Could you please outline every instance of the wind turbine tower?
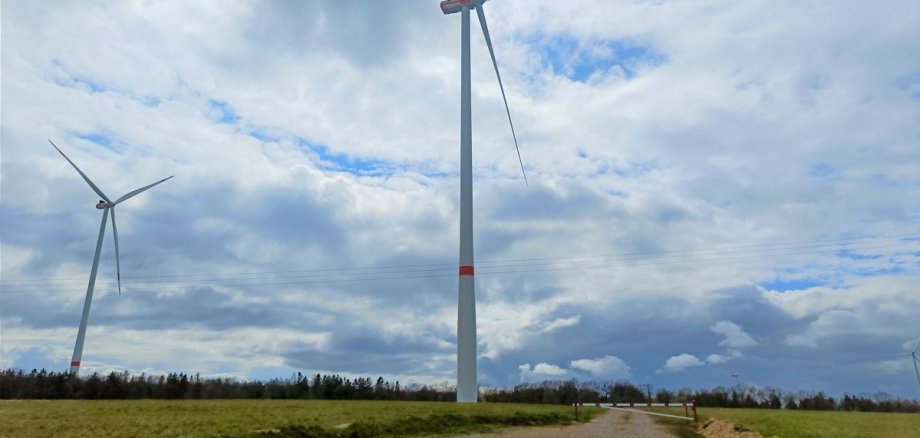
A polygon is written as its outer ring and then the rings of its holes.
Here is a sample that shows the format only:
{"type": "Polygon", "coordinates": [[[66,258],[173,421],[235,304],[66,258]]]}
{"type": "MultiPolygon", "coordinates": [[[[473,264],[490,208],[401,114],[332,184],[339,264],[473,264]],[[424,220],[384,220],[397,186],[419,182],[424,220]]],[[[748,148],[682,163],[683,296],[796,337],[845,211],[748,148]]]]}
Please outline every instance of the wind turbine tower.
{"type": "Polygon", "coordinates": [[[102,219],[98,236],[80,324],[76,340],[70,368],[70,372],[74,374],[78,373],[81,365],[82,353],[88,321],[102,245],[108,216],[111,211],[116,260],[118,291],[121,295],[120,278],[120,264],[118,238],[115,216],[115,206],[120,203],[145,191],[173,177],[171,176],[151,184],[129,192],[116,200],[112,201],[49,139],[49,143],[70,163],[88,184],[92,190],[102,198],[96,205],[97,209],[103,210],[102,219]]]}
{"type": "Polygon", "coordinates": [[[461,187],[460,240],[457,346],[457,401],[476,403],[478,396],[477,373],[477,355],[473,242],[472,134],[471,115],[470,23],[470,10],[475,9],[477,13],[489,51],[500,87],[519,160],[526,184],[526,177],[511,118],[482,6],[486,0],[446,0],[439,3],[444,15],[461,13],[461,127],[460,131],[461,169],[460,173],[461,187]]]}

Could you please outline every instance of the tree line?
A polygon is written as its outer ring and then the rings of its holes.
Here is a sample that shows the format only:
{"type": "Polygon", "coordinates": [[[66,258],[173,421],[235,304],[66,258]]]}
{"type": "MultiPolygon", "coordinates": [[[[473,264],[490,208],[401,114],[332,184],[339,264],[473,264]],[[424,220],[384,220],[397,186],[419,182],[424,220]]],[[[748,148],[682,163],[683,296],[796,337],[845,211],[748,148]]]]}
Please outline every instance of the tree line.
{"type": "Polygon", "coordinates": [[[277,399],[373,400],[447,401],[455,399],[455,388],[445,386],[410,385],[403,388],[398,381],[392,383],[380,377],[374,381],[368,377],[348,378],[338,375],[315,374],[311,377],[299,372],[286,379],[273,379],[266,381],[244,380],[228,377],[202,377],[198,374],[172,373],[165,375],[133,375],[127,372],[120,373],[112,372],[106,375],[95,373],[84,377],[68,372],[58,372],[43,370],[33,370],[27,373],[22,370],[7,369],[0,371],[0,399],[277,399]]]}
{"type": "MultiPolygon", "coordinates": [[[[837,398],[828,395],[824,392],[800,391],[796,392],[786,391],[776,388],[761,388],[750,386],[737,385],[731,388],[718,387],[710,390],[696,390],[692,395],[698,406],[721,407],[735,407],[802,410],[829,410],[850,411],[920,413],[920,401],[899,398],[886,393],[880,392],[873,395],[844,393],[843,397],[837,398]]],[[[679,396],[679,394],[668,394],[661,398],[669,396],[679,396]]]]}
{"type": "MultiPolygon", "coordinates": [[[[80,376],[67,372],[5,369],[0,371],[0,399],[286,399],[455,401],[456,388],[447,384],[401,386],[399,382],[392,383],[379,376],[376,380],[367,377],[349,378],[334,374],[305,375],[299,372],[287,378],[263,381],[173,373],[162,375],[131,374],[127,372],[80,376]]],[[[481,388],[480,398],[487,402],[562,404],[607,402],[634,403],[656,402],[679,403],[692,401],[701,407],[734,407],[776,409],[826,410],[881,412],[920,412],[920,402],[902,399],[881,393],[870,396],[847,394],[840,398],[831,397],[823,392],[793,392],[769,387],[739,386],[692,390],[685,388],[677,390],[659,389],[653,393],[650,385],[638,386],[627,381],[603,382],[567,380],[522,384],[507,388],[481,388]]]]}

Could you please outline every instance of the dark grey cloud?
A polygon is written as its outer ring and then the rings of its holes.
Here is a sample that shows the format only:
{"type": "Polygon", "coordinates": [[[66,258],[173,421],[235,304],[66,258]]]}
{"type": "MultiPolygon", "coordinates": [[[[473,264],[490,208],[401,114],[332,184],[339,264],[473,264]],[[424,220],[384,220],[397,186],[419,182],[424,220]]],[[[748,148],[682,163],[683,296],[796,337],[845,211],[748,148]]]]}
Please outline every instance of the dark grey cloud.
{"type": "Polygon", "coordinates": [[[620,200],[596,192],[581,184],[570,183],[556,189],[536,184],[529,188],[521,187],[498,186],[479,194],[479,199],[490,208],[489,215],[491,220],[522,222],[556,220],[575,220],[587,218],[601,218],[624,213],[620,200]]]}
{"type": "Polygon", "coordinates": [[[381,334],[379,327],[361,324],[358,320],[355,324],[338,324],[329,341],[326,348],[318,349],[311,346],[291,346],[282,353],[290,366],[311,370],[338,370],[342,372],[361,374],[376,374],[403,375],[410,374],[427,375],[434,371],[439,373],[444,371],[444,363],[432,370],[432,355],[449,354],[455,349],[451,346],[443,346],[438,342],[445,340],[426,332],[415,338],[400,335],[389,337],[381,334]]]}
{"type": "Polygon", "coordinates": [[[794,318],[760,297],[757,289],[750,287],[718,291],[709,298],[697,302],[676,298],[664,301],[652,298],[617,300],[603,305],[575,304],[559,307],[547,319],[579,315],[579,324],[535,336],[520,348],[505,352],[498,358],[485,358],[480,361],[483,371],[493,379],[488,383],[495,384],[520,377],[517,370],[508,365],[546,363],[567,368],[572,360],[613,355],[625,361],[633,370],[631,380],[635,382],[653,382],[662,387],[708,387],[733,384],[730,374],[741,373],[748,383],[779,386],[791,389],[821,388],[836,393],[847,391],[872,392],[889,380],[887,375],[863,376],[859,381],[842,377],[867,367],[871,361],[890,358],[901,337],[896,333],[873,334],[848,333],[816,348],[788,348],[786,337],[804,332],[812,320],[794,318]],[[740,326],[757,341],[757,345],[743,348],[740,356],[721,363],[702,365],[674,373],[657,373],[667,358],[683,353],[693,354],[704,362],[709,354],[727,354],[726,348],[718,345],[725,338],[711,329],[718,321],[730,321],[740,326]]]}

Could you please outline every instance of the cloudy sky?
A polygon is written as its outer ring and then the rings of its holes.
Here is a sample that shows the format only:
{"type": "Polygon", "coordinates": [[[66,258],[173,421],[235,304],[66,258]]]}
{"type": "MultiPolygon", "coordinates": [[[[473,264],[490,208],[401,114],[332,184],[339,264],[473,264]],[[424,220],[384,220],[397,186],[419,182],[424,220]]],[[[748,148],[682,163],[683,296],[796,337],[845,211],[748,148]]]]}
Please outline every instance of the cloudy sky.
{"type": "MultiPolygon", "coordinates": [[[[486,10],[530,185],[522,178],[492,66],[476,18],[472,18],[475,240],[480,384],[494,386],[555,379],[629,380],[669,388],[695,388],[742,383],[785,388],[920,397],[907,355],[920,333],[920,2],[552,1],[492,0],[486,10]]],[[[71,356],[101,215],[93,206],[99,198],[47,142],[56,143],[112,198],[172,174],[175,178],[117,207],[124,292],[117,295],[111,229],[105,240],[83,359],[83,370],[186,371],[254,378],[287,377],[293,372],[331,372],[421,383],[454,382],[459,200],[459,16],[442,16],[436,0],[327,1],[149,1],[2,2],[2,139],[0,367],[65,369],[71,356]]]]}

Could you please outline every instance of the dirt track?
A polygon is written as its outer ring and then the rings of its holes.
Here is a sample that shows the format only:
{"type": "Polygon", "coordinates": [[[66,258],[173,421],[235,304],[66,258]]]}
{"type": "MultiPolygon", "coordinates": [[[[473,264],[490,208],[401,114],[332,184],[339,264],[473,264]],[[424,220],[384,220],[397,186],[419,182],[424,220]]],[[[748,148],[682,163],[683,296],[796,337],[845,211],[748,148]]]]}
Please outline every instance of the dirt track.
{"type": "Polygon", "coordinates": [[[673,438],[675,437],[653,422],[649,416],[637,413],[607,410],[589,423],[569,426],[541,427],[527,427],[511,428],[489,434],[481,434],[461,435],[454,438],[561,438],[565,437],[578,438],[605,438],[609,437],[626,438],[673,438]]]}

